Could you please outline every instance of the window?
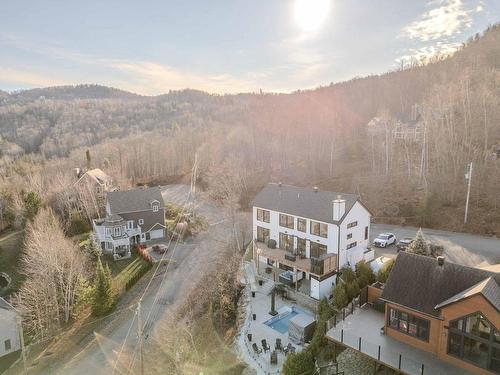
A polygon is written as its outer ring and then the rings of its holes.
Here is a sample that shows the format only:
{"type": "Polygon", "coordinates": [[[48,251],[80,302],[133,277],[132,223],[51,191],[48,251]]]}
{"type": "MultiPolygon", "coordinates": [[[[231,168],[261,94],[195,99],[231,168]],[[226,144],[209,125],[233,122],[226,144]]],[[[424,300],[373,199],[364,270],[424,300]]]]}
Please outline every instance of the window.
{"type": "Polygon", "coordinates": [[[290,229],[294,229],[294,217],[289,215],[284,214],[280,214],[279,217],[279,225],[290,229]]]}
{"type": "Polygon", "coordinates": [[[135,223],[131,220],[130,219],[127,223],[127,228],[129,229],[133,229],[133,223],[135,223]]]}
{"type": "Polygon", "coordinates": [[[320,222],[311,221],[310,224],[310,232],[311,234],[325,238],[327,238],[328,228],[327,224],[319,223],[320,222]]]}
{"type": "Polygon", "coordinates": [[[327,254],[327,247],[328,246],[317,243],[311,242],[310,245],[310,254],[311,258],[319,258],[323,255],[327,254]]]}
{"type": "Polygon", "coordinates": [[[5,352],[6,351],[10,351],[11,349],[11,343],[10,339],[8,339],[4,341],[5,352]]]}
{"type": "Polygon", "coordinates": [[[144,223],[144,219],[139,219],[138,221],[139,225],[143,225],[144,223]]]}
{"type": "Polygon", "coordinates": [[[279,247],[282,249],[293,253],[294,247],[294,239],[292,235],[288,235],[283,233],[280,233],[279,238],[279,247]]]}
{"type": "Polygon", "coordinates": [[[158,212],[159,210],[159,205],[153,205],[153,212],[158,212]]]}
{"type": "Polygon", "coordinates": [[[364,239],[367,240],[368,240],[369,234],[369,228],[367,225],[365,228],[364,239]]]}
{"type": "Polygon", "coordinates": [[[257,241],[265,243],[267,243],[270,238],[270,230],[266,228],[260,227],[258,225],[257,230],[257,241]]]}
{"type": "Polygon", "coordinates": [[[355,241],[351,243],[350,242],[347,246],[347,249],[349,249],[353,248],[357,246],[357,242],[355,241]]]}
{"type": "Polygon", "coordinates": [[[120,236],[121,233],[120,228],[121,227],[114,227],[114,236],[120,236]]]}
{"type": "Polygon", "coordinates": [[[348,223],[347,226],[348,230],[350,228],[356,227],[358,224],[358,222],[357,221],[353,221],[355,222],[348,223]]]}
{"type": "Polygon", "coordinates": [[[425,341],[429,341],[429,330],[430,322],[427,320],[399,310],[390,307],[389,312],[387,325],[391,328],[425,341]]]}
{"type": "Polygon", "coordinates": [[[270,221],[270,211],[257,208],[257,220],[263,222],[269,223],[270,221]]]}
{"type": "Polygon", "coordinates": [[[146,232],[146,239],[148,242],[151,238],[151,236],[150,232],[146,232]]]}
{"type": "Polygon", "coordinates": [[[347,239],[349,239],[347,240],[352,239],[352,233],[348,233],[350,234],[347,234],[347,239]]]}
{"type": "Polygon", "coordinates": [[[297,230],[305,233],[306,231],[306,227],[307,227],[306,223],[306,219],[298,218],[297,219],[297,230]]]}
{"type": "Polygon", "coordinates": [[[297,238],[297,246],[298,254],[304,257],[305,257],[306,251],[306,240],[301,238],[297,238]]]}
{"type": "Polygon", "coordinates": [[[500,371],[500,332],[479,312],[470,315],[450,322],[449,326],[448,343],[448,354],[452,355],[466,361],[470,362],[479,367],[497,372],[500,371]]]}

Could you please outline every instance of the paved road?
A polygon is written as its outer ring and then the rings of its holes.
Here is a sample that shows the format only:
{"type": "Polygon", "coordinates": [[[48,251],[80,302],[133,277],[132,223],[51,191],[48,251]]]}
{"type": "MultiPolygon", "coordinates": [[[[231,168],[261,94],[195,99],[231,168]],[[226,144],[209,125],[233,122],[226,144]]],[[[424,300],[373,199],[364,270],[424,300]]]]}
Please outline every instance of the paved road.
{"type": "MultiPolygon", "coordinates": [[[[444,246],[445,250],[444,257],[453,262],[473,266],[500,263],[500,239],[492,237],[488,237],[462,233],[457,233],[431,229],[423,229],[424,236],[429,240],[436,244],[444,246]]],[[[372,224],[371,229],[371,241],[380,233],[385,232],[391,232],[395,234],[398,239],[405,237],[414,237],[418,229],[413,227],[405,227],[383,224],[372,224]]],[[[391,246],[385,249],[376,248],[376,256],[384,255],[393,256],[397,255],[395,246],[391,246]]]]}
{"type": "MultiPolygon", "coordinates": [[[[231,232],[226,223],[222,211],[208,202],[198,198],[193,203],[194,210],[208,221],[209,225],[207,231],[178,246],[176,250],[168,253],[173,261],[168,270],[162,269],[160,274],[155,278],[143,299],[142,303],[143,319],[145,323],[145,335],[149,336],[154,330],[156,322],[160,321],[164,316],[181,304],[191,288],[201,279],[208,265],[219,257],[222,249],[221,242],[228,242],[228,236],[231,232]]],[[[55,363],[45,374],[58,374],[81,375],[114,374],[127,373],[128,363],[137,351],[137,322],[133,308],[122,314],[118,315],[114,322],[110,323],[110,328],[95,334],[94,339],[67,363],[61,364],[55,363]],[[123,344],[123,350],[118,362],[118,354],[122,349],[123,344]],[[113,370],[115,363],[119,363],[115,372],[113,370]]],[[[181,205],[185,202],[190,188],[184,185],[171,185],[163,188],[163,195],[165,200],[181,205]]],[[[145,283],[142,279],[143,285],[139,285],[130,292],[140,295],[144,288],[145,283]]]]}

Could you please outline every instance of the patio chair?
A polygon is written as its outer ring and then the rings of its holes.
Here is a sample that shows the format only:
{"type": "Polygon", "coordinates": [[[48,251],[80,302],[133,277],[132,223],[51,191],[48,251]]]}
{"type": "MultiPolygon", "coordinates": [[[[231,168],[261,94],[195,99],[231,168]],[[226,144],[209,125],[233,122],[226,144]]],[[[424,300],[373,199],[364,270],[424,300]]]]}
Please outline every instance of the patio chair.
{"type": "Polygon", "coordinates": [[[273,351],[270,355],[270,363],[273,364],[277,364],[278,362],[278,356],[276,351],[273,351]]]}
{"type": "Polygon", "coordinates": [[[292,345],[291,343],[288,343],[286,347],[285,347],[283,351],[284,351],[285,355],[287,355],[291,353],[292,351],[293,346],[292,345]]]}
{"type": "Polygon", "coordinates": [[[267,343],[266,339],[262,339],[261,341],[263,350],[264,350],[264,352],[270,351],[270,347],[267,343]]]}
{"type": "Polygon", "coordinates": [[[282,345],[281,340],[280,338],[276,338],[275,349],[276,350],[283,351],[283,349],[282,345]]]}
{"type": "Polygon", "coordinates": [[[262,352],[262,350],[258,348],[257,344],[255,343],[253,343],[252,346],[254,353],[259,354],[263,353],[262,352]]]}

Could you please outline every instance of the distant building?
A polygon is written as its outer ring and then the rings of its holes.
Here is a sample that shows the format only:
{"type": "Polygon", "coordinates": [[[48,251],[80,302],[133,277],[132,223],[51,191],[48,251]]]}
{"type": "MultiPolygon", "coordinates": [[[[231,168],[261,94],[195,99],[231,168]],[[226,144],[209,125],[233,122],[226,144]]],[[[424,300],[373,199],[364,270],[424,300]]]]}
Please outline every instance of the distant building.
{"type": "Polygon", "coordinates": [[[339,269],[344,266],[353,266],[361,260],[373,260],[373,251],[368,248],[371,214],[361,202],[357,195],[324,191],[314,188],[306,188],[270,183],[253,199],[253,235],[255,256],[260,272],[271,269],[276,279],[289,284],[296,289],[316,299],[331,295],[339,269]]]}
{"type": "Polygon", "coordinates": [[[19,316],[16,310],[4,299],[0,297],[0,373],[3,366],[3,362],[8,361],[7,357],[11,357],[21,349],[21,345],[18,321],[19,316]]]}
{"type": "Polygon", "coordinates": [[[160,187],[155,187],[147,188],[143,187],[131,190],[108,192],[106,196],[106,217],[103,219],[97,219],[93,220],[93,226],[96,239],[100,244],[104,253],[108,253],[113,255],[115,259],[121,259],[130,257],[131,253],[131,246],[144,243],[151,240],[165,238],[166,234],[165,219],[165,209],[160,187]]]}
{"type": "Polygon", "coordinates": [[[381,295],[381,299],[386,302],[385,309],[385,331],[386,335],[418,348],[432,353],[442,360],[477,374],[500,373],[500,274],[497,266],[486,269],[474,268],[448,262],[442,257],[434,258],[400,252],[381,295]]]}
{"type": "Polygon", "coordinates": [[[78,187],[82,187],[90,189],[96,195],[100,197],[104,197],[107,192],[117,190],[115,189],[112,177],[108,175],[104,172],[101,169],[97,168],[83,172],[78,168],[76,168],[76,172],[78,179],[73,186],[78,187]]]}

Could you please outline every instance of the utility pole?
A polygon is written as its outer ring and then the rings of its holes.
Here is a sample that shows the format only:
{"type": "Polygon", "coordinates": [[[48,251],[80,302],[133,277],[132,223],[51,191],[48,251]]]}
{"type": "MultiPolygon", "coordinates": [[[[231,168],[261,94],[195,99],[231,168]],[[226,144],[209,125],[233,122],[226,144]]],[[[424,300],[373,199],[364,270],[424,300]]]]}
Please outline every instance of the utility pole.
{"type": "Polygon", "coordinates": [[[23,365],[24,370],[24,374],[26,375],[28,374],[26,357],[26,353],[24,341],[24,335],[22,323],[22,318],[18,316],[18,323],[20,339],[21,349],[23,365]]]}
{"type": "Polygon", "coordinates": [[[468,215],[468,211],[470,195],[471,186],[472,176],[472,171],[473,165],[472,161],[469,165],[469,169],[465,176],[466,180],[468,183],[467,193],[465,209],[464,224],[468,223],[467,222],[468,215]]]}
{"type": "Polygon", "coordinates": [[[143,328],[142,315],[142,311],[141,307],[142,299],[140,299],[138,303],[137,309],[138,323],[138,328],[139,350],[140,372],[141,375],[144,375],[144,368],[143,347],[143,328]]]}

